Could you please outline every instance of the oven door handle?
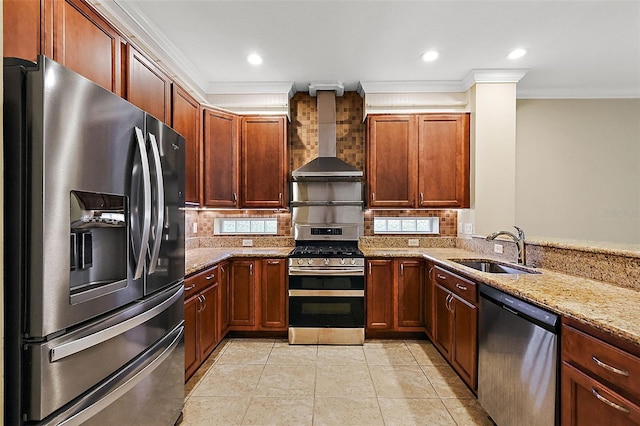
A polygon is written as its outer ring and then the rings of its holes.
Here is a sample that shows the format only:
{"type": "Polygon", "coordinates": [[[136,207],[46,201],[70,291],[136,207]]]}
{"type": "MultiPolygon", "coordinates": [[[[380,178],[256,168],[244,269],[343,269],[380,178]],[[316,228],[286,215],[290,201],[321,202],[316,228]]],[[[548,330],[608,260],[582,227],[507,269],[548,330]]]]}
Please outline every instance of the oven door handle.
{"type": "Polygon", "coordinates": [[[307,267],[303,268],[289,267],[289,275],[296,276],[364,276],[364,267],[360,268],[346,267],[348,268],[309,268],[307,267]]]}
{"type": "Polygon", "coordinates": [[[313,290],[289,289],[289,297],[364,297],[364,290],[313,290]]]}

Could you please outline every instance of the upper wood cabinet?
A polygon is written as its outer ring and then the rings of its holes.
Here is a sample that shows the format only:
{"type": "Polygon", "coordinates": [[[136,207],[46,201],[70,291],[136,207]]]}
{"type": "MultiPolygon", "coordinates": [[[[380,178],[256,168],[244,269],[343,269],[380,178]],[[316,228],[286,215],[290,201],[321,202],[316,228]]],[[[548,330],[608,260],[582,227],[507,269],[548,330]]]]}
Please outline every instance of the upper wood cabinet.
{"type": "Polygon", "coordinates": [[[122,95],[121,80],[121,45],[122,39],[118,31],[114,28],[83,0],[11,0],[3,2],[3,56],[13,56],[35,61],[39,54],[45,55],[118,95],[122,95]]]}
{"type": "Polygon", "coordinates": [[[53,15],[51,9],[53,5],[50,1],[32,0],[3,0],[3,57],[15,57],[35,61],[39,53],[52,57],[52,34],[45,34],[44,28],[51,28],[53,15]],[[49,41],[45,41],[45,36],[49,37],[49,41]]]}
{"type": "Polygon", "coordinates": [[[133,104],[147,112],[153,116],[169,125],[171,124],[171,80],[158,66],[143,55],[128,43],[126,46],[127,59],[126,68],[126,99],[133,104]]]}
{"type": "Polygon", "coordinates": [[[239,119],[236,115],[206,108],[204,112],[203,141],[203,205],[210,207],[240,207],[238,196],[239,135],[238,126],[239,119]]]}
{"type": "Polygon", "coordinates": [[[368,186],[368,202],[370,207],[413,207],[415,203],[415,196],[417,165],[417,136],[416,117],[409,115],[386,115],[384,116],[370,116],[368,120],[368,186]]]}
{"type": "MultiPolygon", "coordinates": [[[[122,96],[121,79],[121,36],[112,26],[83,1],[77,0],[60,0],[53,2],[53,52],[52,59],[82,75],[110,91],[122,96]]],[[[45,27],[45,37],[48,31],[45,27]]],[[[47,50],[45,41],[45,51],[47,50]]]]}
{"type": "Polygon", "coordinates": [[[368,206],[376,208],[398,208],[450,207],[460,208],[469,206],[469,114],[424,114],[422,115],[373,115],[368,117],[368,206]]]}
{"type": "Polygon", "coordinates": [[[286,206],[287,200],[285,189],[286,185],[287,160],[286,153],[286,117],[252,116],[244,116],[242,120],[242,174],[241,195],[243,207],[252,208],[282,208],[286,206]]]}
{"type": "Polygon", "coordinates": [[[199,103],[184,90],[174,83],[172,98],[172,127],[185,138],[185,202],[188,204],[194,204],[198,205],[200,201],[201,185],[200,181],[201,177],[201,165],[200,161],[201,157],[200,131],[201,125],[200,114],[201,108],[199,103]]]}
{"type": "Polygon", "coordinates": [[[469,207],[469,114],[435,114],[418,116],[418,207],[469,207]]]}

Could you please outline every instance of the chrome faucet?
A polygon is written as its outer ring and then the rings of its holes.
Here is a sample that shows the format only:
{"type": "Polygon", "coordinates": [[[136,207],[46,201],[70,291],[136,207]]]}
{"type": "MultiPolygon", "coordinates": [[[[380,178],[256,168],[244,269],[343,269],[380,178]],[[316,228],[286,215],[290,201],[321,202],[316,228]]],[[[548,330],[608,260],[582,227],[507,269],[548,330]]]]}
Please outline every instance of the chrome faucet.
{"type": "Polygon", "coordinates": [[[525,240],[525,233],[520,227],[514,226],[517,231],[518,235],[512,233],[507,231],[501,231],[495,232],[487,236],[485,240],[489,241],[493,240],[497,237],[501,235],[505,235],[511,237],[517,246],[517,250],[518,256],[517,263],[519,264],[526,265],[525,240]]]}

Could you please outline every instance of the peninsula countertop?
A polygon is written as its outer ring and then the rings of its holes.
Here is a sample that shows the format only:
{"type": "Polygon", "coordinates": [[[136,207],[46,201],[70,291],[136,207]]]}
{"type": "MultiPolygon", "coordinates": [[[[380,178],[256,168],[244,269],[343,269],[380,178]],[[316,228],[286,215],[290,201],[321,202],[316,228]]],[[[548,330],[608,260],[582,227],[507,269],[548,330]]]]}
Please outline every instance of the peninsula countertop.
{"type": "MultiPolygon", "coordinates": [[[[457,248],[397,248],[385,249],[364,247],[362,250],[367,258],[420,258],[430,261],[451,271],[504,291],[566,317],[574,319],[611,334],[640,348],[640,291],[621,287],[608,283],[569,275],[542,268],[534,268],[539,274],[496,274],[481,272],[454,262],[450,259],[468,259],[491,258],[505,262],[504,259],[481,253],[457,248]]],[[[186,250],[186,274],[189,275],[227,259],[243,257],[269,257],[280,258],[287,257],[292,247],[224,247],[222,248],[195,248],[186,250]]]]}

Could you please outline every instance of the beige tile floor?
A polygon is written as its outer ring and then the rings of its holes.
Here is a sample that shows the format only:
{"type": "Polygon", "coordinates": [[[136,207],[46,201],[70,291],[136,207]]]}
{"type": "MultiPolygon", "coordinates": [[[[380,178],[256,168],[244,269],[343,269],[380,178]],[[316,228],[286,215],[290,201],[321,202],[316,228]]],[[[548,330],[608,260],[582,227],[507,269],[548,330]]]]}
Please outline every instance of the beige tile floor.
{"type": "Polygon", "coordinates": [[[368,341],[362,346],[289,345],[284,339],[226,339],[186,385],[186,397],[182,425],[434,425],[493,425],[472,394],[430,342],[420,340],[368,341]]]}

